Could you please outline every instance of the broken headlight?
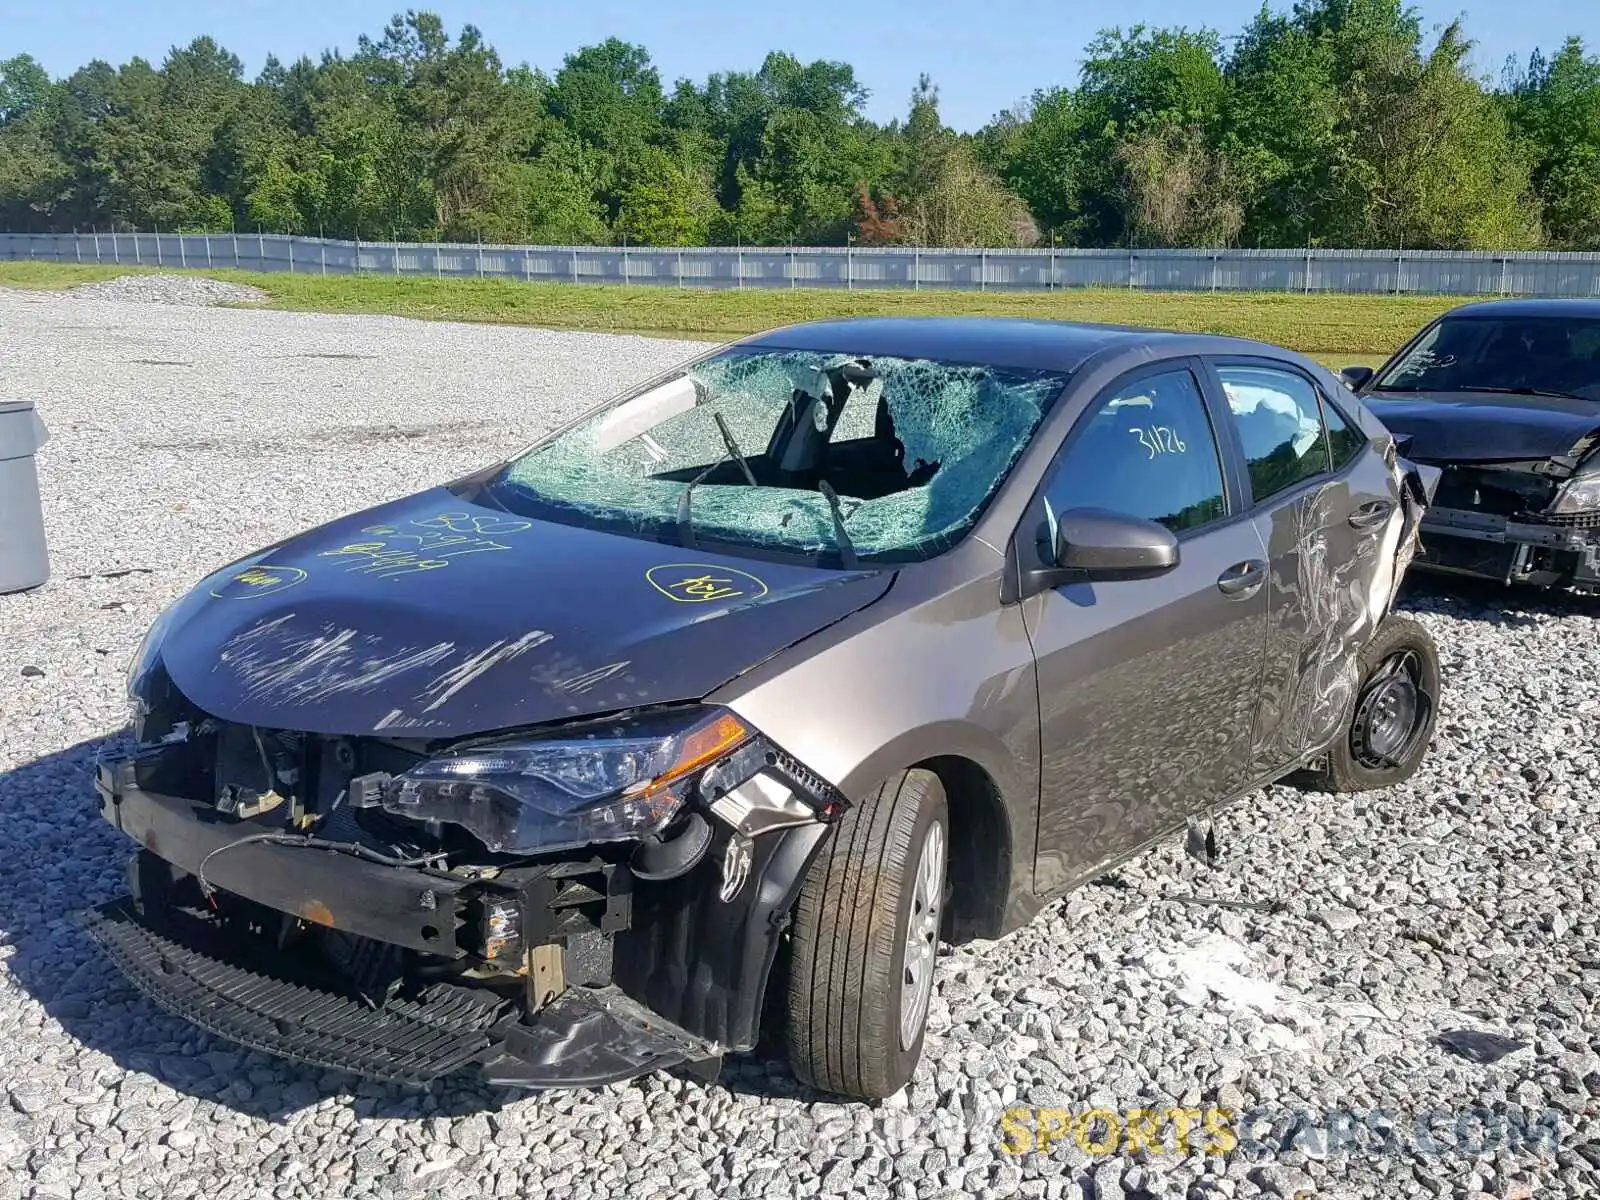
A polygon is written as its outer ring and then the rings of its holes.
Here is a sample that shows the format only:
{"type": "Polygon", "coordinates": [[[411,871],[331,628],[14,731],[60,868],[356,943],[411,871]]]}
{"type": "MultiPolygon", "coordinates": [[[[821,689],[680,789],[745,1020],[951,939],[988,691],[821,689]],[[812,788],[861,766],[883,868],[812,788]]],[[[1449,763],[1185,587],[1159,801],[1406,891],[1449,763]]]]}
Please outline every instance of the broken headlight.
{"type": "Polygon", "coordinates": [[[1574,476],[1562,486],[1550,511],[1554,514],[1571,514],[1588,512],[1600,509],[1600,473],[1574,476]]]}
{"type": "Polygon", "coordinates": [[[170,605],[160,612],[145,634],[129,664],[126,678],[127,692],[135,723],[148,712],[150,683],[160,665],[162,645],[172,622],[175,605],[170,605]]]}
{"type": "Polygon", "coordinates": [[[529,738],[471,746],[427,760],[383,785],[381,808],[390,814],[422,822],[449,822],[469,831],[495,853],[534,853],[643,838],[661,832],[681,808],[694,775],[751,740],[753,732],[725,709],[705,709],[688,716],[680,712],[544,738],[529,738]]]}

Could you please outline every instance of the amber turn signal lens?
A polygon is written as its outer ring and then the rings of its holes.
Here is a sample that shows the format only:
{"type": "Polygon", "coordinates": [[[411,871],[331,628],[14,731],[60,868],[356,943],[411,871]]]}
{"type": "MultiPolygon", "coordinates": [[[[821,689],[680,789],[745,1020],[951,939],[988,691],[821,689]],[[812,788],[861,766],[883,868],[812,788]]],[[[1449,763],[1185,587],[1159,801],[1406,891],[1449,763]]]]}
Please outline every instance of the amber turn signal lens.
{"type": "Polygon", "coordinates": [[[684,736],[677,756],[672,765],[652,782],[649,790],[655,790],[718,759],[747,740],[752,734],[733,714],[724,712],[684,736]]]}

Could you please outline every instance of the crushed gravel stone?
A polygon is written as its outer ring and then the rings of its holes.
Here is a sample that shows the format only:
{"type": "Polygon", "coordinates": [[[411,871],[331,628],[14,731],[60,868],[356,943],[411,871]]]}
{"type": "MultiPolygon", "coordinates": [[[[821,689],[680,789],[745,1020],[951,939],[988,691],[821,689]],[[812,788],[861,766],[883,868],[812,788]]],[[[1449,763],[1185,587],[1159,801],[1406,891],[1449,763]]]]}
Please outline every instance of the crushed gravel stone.
{"type": "Polygon", "coordinates": [[[269,298],[267,293],[259,288],[193,275],[168,273],[126,275],[73,287],[69,293],[75,298],[138,303],[186,306],[207,306],[261,303],[269,298]]]}
{"type": "Polygon", "coordinates": [[[839,1103],[799,1087],[776,1052],[734,1060],[714,1085],[667,1073],[593,1091],[522,1096],[451,1081],[421,1092],[368,1083],[246,1052],[161,1013],[126,986],[75,924],[72,913],[120,894],[129,845],[95,815],[93,764],[123,745],[125,667],[155,614],[211,569],[295,531],[477,468],[620,388],[695,352],[696,345],[628,337],[190,306],[171,297],[222,294],[189,277],[138,276],[59,295],[0,291],[0,399],[33,398],[54,436],[38,457],[54,576],[37,592],[0,597],[0,1197],[568,1197],[1028,1197],[1046,1200],[1169,1197],[1577,1197],[1600,1192],[1600,921],[1600,602],[1428,583],[1404,601],[1441,645],[1446,691],[1432,756],[1405,788],[1338,798],[1271,786],[1218,818],[1219,863],[1210,869],[1183,854],[1181,835],[1060,902],[1007,940],[947,948],[940,961],[924,1063],[908,1089],[879,1107],[839,1103]],[[1251,1110],[1266,1117],[1232,1153],[1200,1133],[1139,1146],[1079,1114],[1107,1109],[1121,1134],[1130,1109],[1251,1110]],[[1439,1035],[1467,1029],[1520,1046],[1488,1063],[1453,1053],[1439,1035]]]}

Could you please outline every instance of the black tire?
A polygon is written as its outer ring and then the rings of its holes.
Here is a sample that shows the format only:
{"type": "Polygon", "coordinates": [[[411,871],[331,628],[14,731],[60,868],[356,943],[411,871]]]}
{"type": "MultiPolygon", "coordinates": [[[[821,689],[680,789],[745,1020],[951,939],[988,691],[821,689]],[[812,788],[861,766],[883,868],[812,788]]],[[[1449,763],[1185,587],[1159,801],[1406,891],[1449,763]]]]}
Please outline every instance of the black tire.
{"type": "Polygon", "coordinates": [[[792,1068],[799,1079],[823,1090],[866,1101],[893,1095],[908,1082],[920,1059],[926,1020],[926,1000],[909,1044],[902,1040],[901,1004],[906,968],[906,933],[916,899],[918,865],[933,828],[940,829],[937,921],[942,919],[948,876],[949,819],[945,792],[937,776],[922,769],[897,773],[846,812],[812,866],[796,903],[788,993],[788,1044],[792,1068]]]}
{"type": "Polygon", "coordinates": [[[1410,778],[1420,766],[1432,737],[1440,692],[1440,670],[1436,645],[1426,628],[1411,618],[1391,615],[1385,618],[1359,655],[1359,681],[1354,702],[1335,743],[1329,749],[1322,765],[1297,774],[1292,782],[1307,789],[1343,793],[1392,787],[1410,778]],[[1416,695],[1417,710],[1402,744],[1386,755],[1376,751],[1370,737],[1372,705],[1383,699],[1378,692],[1385,677],[1397,670],[1406,674],[1416,695]]]}

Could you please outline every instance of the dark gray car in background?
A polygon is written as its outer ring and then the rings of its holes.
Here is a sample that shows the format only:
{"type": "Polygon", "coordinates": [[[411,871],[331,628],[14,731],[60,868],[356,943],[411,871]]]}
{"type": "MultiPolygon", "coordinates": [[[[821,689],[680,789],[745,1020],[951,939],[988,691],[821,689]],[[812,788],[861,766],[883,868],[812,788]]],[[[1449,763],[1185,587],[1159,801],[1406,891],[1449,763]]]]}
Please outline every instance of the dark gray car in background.
{"type": "Polygon", "coordinates": [[[1250,341],[1051,322],[873,319],[808,324],[755,336],[646,383],[511,458],[457,482],[331,522],[217,571],[161,616],[129,671],[138,753],[100,770],[103,815],[142,845],[128,870],[132,895],[91,915],[90,928],[130,978],[162,1005],[228,1038],[312,1063],[417,1083],[469,1066],[499,1085],[595,1084],[682,1062],[705,1070],[756,1043],[770,977],[797,1075],[846,1096],[885,1097],[905,1084],[919,1059],[939,940],[1006,934],[1047,902],[1250,789],[1292,774],[1324,789],[1366,789],[1404,781],[1424,756],[1439,695],[1438,659],[1425,629],[1390,612],[1434,476],[1398,458],[1393,437],[1322,367],[1293,353],[1250,341]]]}
{"type": "Polygon", "coordinates": [[[1346,367],[1343,376],[1382,421],[1404,441],[1406,456],[1443,472],[1424,525],[1418,568],[1512,583],[1600,592],[1600,299],[1522,299],[1475,303],[1453,309],[1425,327],[1379,371],[1346,367]]]}

